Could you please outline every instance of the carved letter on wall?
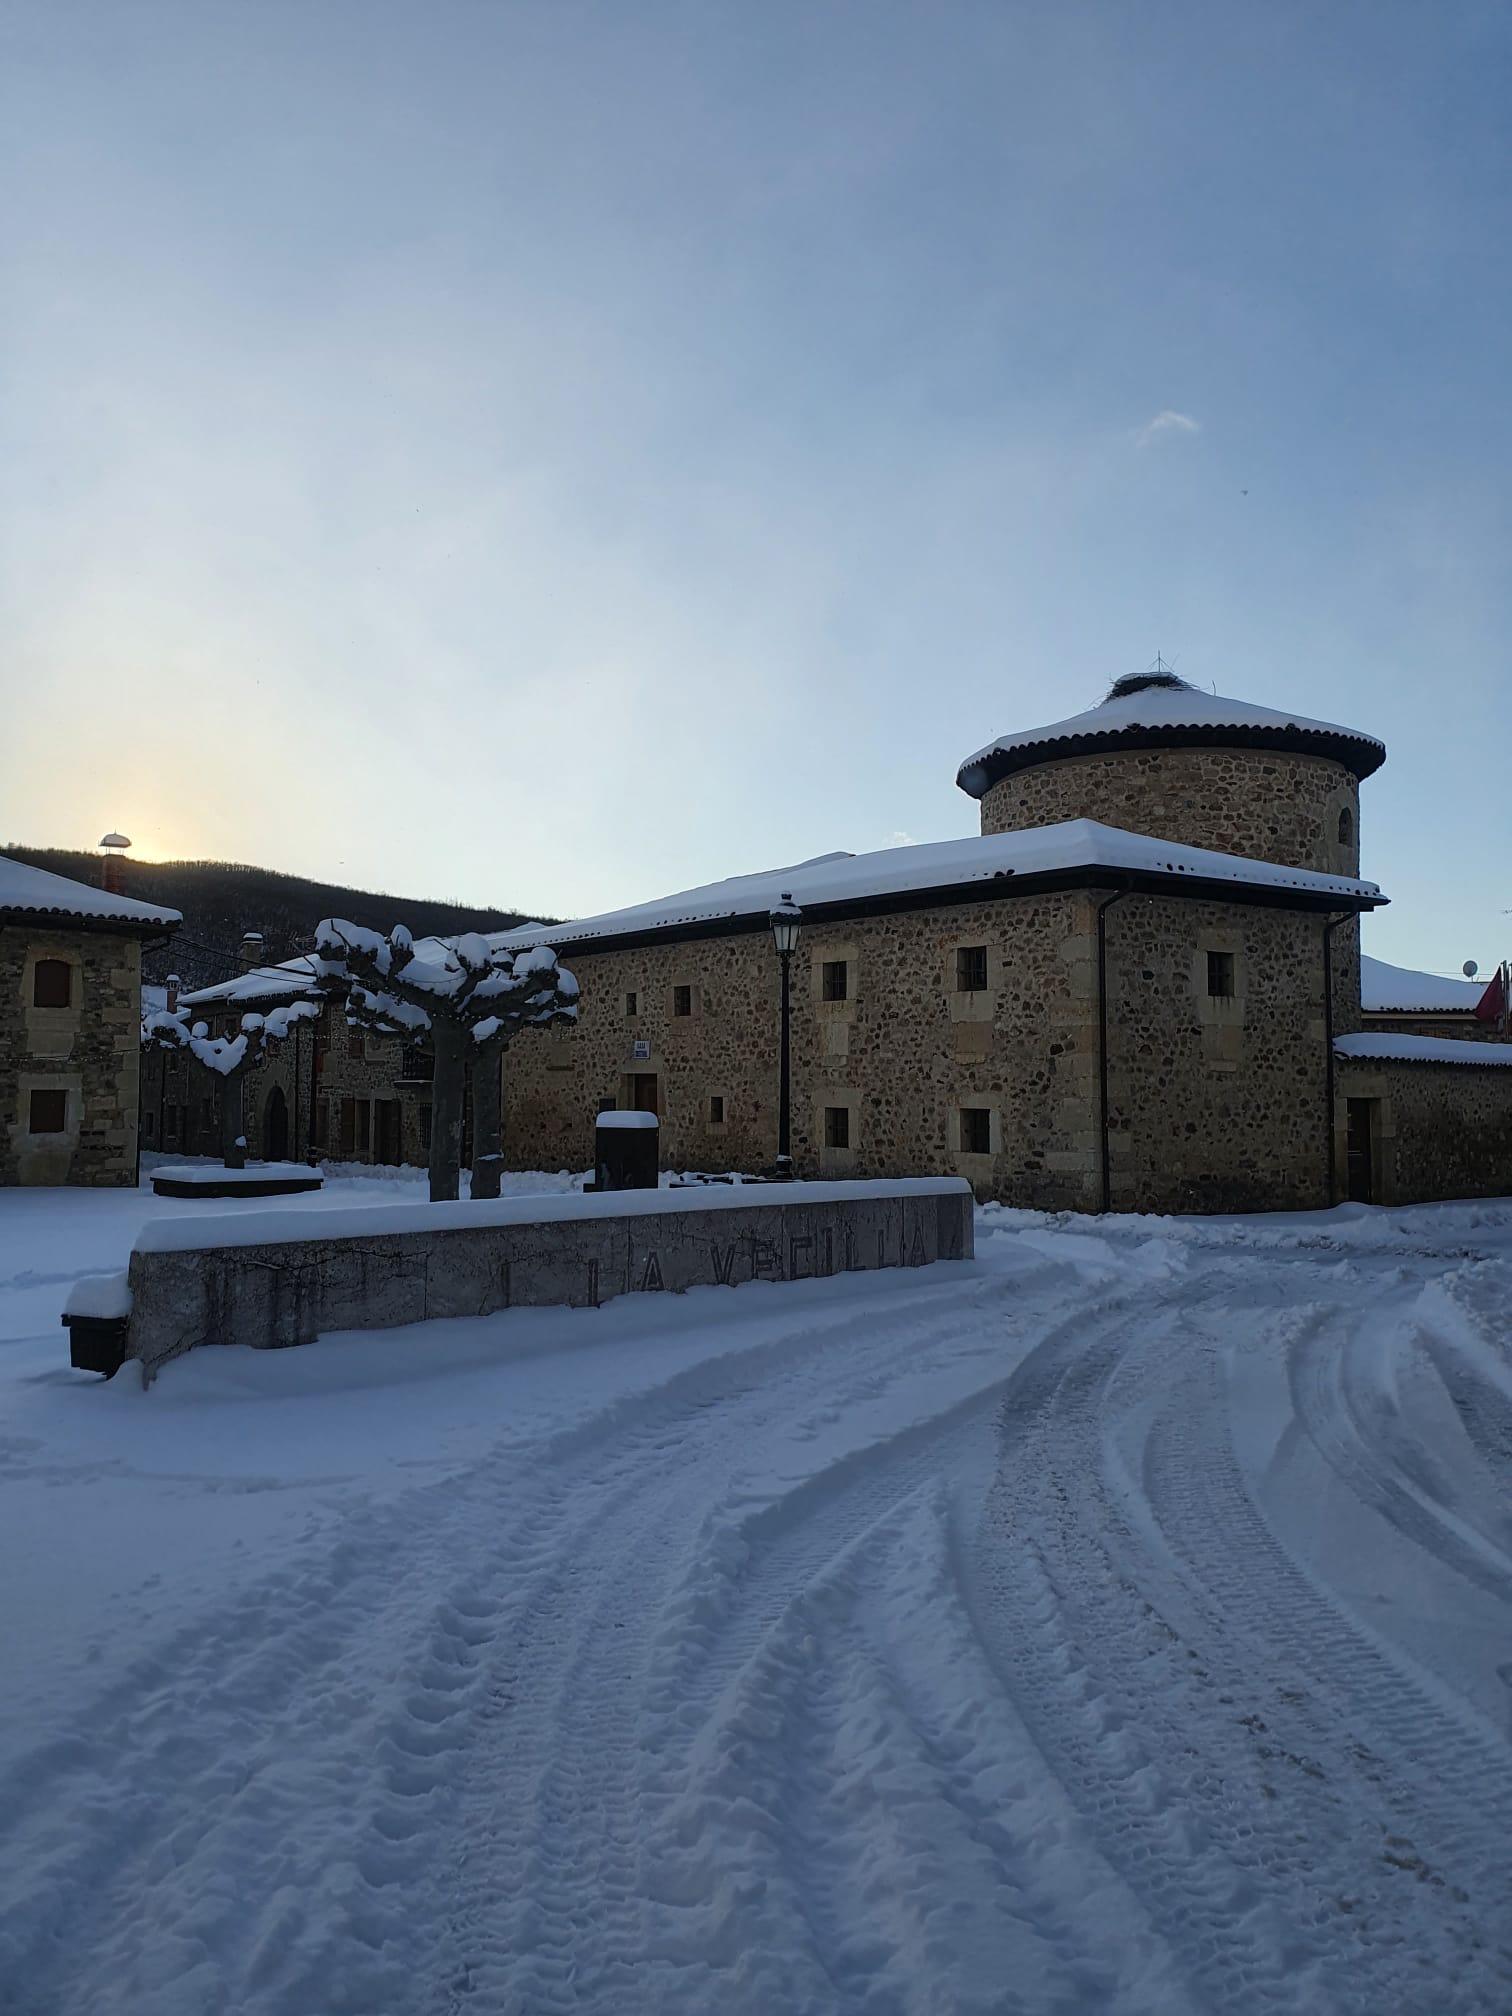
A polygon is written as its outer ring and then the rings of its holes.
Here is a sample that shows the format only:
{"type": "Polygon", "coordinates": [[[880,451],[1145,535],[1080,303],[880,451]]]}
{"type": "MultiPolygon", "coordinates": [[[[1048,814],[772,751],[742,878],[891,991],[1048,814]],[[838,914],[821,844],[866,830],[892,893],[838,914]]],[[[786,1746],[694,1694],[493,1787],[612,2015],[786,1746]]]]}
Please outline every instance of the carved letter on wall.
{"type": "Polygon", "coordinates": [[[658,1256],[654,1251],[648,1254],[641,1283],[641,1292],[661,1291],[665,1287],[658,1256]]]}

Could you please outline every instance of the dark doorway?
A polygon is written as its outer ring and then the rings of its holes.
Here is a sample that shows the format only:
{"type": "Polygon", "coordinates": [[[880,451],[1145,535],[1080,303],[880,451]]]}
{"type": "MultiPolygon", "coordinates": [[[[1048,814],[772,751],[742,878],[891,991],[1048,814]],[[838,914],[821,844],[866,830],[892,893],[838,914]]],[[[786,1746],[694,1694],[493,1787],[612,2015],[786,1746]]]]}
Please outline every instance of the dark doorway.
{"type": "Polygon", "coordinates": [[[375,1162],[382,1164],[398,1165],[401,1159],[399,1102],[395,1100],[380,1100],[375,1102],[375,1162]]]}
{"type": "Polygon", "coordinates": [[[276,1162],[287,1161],[289,1149],[289,1118],[286,1097],[282,1088],[275,1085],[270,1092],[264,1109],[263,1146],[265,1159],[276,1162]]]}
{"type": "Polygon", "coordinates": [[[1348,1196],[1351,1201],[1369,1204],[1376,1202],[1376,1183],[1375,1178],[1378,1100],[1352,1098],[1347,1100],[1347,1160],[1348,1196]]]}
{"type": "Polygon", "coordinates": [[[658,1083],[657,1074],[634,1074],[631,1083],[631,1110],[658,1113],[658,1083]]]}

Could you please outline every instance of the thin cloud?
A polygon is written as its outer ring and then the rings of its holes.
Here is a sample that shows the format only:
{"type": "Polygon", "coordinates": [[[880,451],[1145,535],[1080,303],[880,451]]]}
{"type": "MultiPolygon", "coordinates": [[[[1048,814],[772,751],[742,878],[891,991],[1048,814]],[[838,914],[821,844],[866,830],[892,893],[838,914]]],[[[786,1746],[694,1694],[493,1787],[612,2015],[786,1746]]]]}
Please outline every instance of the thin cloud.
{"type": "Polygon", "coordinates": [[[1189,415],[1172,409],[1165,409],[1156,415],[1139,430],[1136,436],[1136,444],[1143,449],[1162,436],[1195,434],[1200,431],[1200,423],[1189,415]]]}

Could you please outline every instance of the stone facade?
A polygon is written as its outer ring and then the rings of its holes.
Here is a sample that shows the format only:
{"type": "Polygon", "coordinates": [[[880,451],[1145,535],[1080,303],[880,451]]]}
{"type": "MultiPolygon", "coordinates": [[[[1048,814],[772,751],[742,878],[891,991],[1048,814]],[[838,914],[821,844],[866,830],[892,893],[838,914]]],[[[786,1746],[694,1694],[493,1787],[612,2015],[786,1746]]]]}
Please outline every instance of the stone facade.
{"type": "Polygon", "coordinates": [[[1017,772],[992,785],[980,801],[983,834],[1020,830],[1076,819],[1089,819],[1137,833],[1279,864],[1353,877],[1360,873],[1358,781],[1343,766],[1316,756],[1234,748],[1129,748],[1045,762],[1017,772]]]}
{"type": "MultiPolygon", "coordinates": [[[[1042,1208],[1098,1209],[1103,1183],[1096,910],[1110,892],[1087,890],[906,911],[805,928],[794,970],[792,1005],[792,1154],[800,1175],[962,1174],[980,1195],[1042,1208]],[[985,988],[959,987],[958,953],[985,950],[985,988]],[[847,965],[845,998],[825,999],[825,968],[847,965]]],[[[1132,894],[1118,898],[1108,912],[1109,1171],[1115,1208],[1221,1210],[1313,1206],[1325,1201],[1328,1130],[1322,914],[1132,894]],[[1233,997],[1209,995],[1208,951],[1233,957],[1233,997]]],[[[588,1167],[598,1109],[655,1102],[665,1166],[759,1170],[776,1157],[779,965],[765,930],[619,950],[572,946],[565,954],[584,990],[578,1027],[514,1047],[504,1062],[504,1144],[512,1167],[588,1167]]],[[[1359,986],[1346,929],[1335,934],[1335,984],[1341,1011],[1359,986]]]]}
{"type": "Polygon", "coordinates": [[[54,928],[39,928],[23,920],[0,928],[0,1184],[122,1186],[136,1182],[141,948],[137,937],[58,921],[54,928]],[[36,1006],[38,961],[57,961],[68,968],[68,1004],[56,1007],[36,1006]],[[33,1120],[51,1117],[60,1094],[62,1126],[34,1132],[33,1120]]]}
{"type": "Polygon", "coordinates": [[[1375,1203],[1401,1205],[1438,1199],[1508,1195],[1512,1184],[1512,1066],[1443,1065],[1379,1060],[1338,1060],[1336,1157],[1342,1195],[1347,1189],[1349,1102],[1369,1102],[1372,1149],[1371,1190],[1375,1203]]]}
{"type": "MultiPolygon", "coordinates": [[[[244,1128],[252,1158],[305,1160],[312,1152],[320,1159],[341,1162],[424,1165],[429,1151],[430,1064],[396,1039],[351,1031],[339,1011],[326,1008],[316,1026],[302,1025],[244,1078],[244,1128]]],[[[186,1156],[220,1154],[219,1080],[191,1058],[154,1050],[142,1060],[142,1137],[145,1148],[186,1156]]],[[[211,1034],[228,1033],[240,1024],[241,1005],[202,1014],[211,1034]]]]}

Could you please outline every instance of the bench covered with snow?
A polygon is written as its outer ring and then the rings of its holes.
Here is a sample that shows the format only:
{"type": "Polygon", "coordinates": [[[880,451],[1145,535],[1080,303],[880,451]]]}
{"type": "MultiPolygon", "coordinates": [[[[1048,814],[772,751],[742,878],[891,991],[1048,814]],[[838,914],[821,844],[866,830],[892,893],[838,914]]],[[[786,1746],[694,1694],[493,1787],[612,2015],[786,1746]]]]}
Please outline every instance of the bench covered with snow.
{"type": "Polygon", "coordinates": [[[130,1312],[125,1350],[151,1374],[168,1360],[205,1343],[272,1348],[307,1343],[324,1332],[389,1328],[440,1317],[485,1315],[514,1306],[594,1306],[625,1293],[820,1277],[844,1272],[970,1258],[973,1251],[973,1192],[962,1178],[932,1178],[881,1182],[824,1182],[646,1191],[370,1206],[320,1212],[264,1209],[249,1215],[199,1213],[148,1226],[139,1236],[129,1264],[130,1312]]]}

